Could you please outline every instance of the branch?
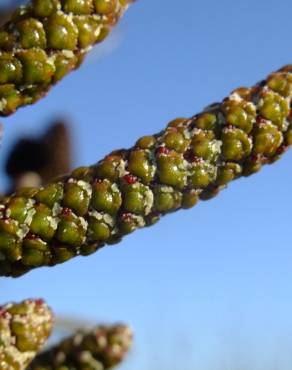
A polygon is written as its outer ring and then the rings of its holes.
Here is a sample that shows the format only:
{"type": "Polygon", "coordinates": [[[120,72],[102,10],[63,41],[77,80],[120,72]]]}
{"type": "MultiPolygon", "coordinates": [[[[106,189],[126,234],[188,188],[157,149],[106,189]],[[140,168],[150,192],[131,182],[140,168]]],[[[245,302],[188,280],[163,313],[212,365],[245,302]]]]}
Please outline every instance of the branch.
{"type": "Polygon", "coordinates": [[[7,116],[16,111],[19,107],[34,103],[45,95],[49,89],[71,71],[79,67],[87,53],[94,44],[102,42],[106,38],[129,4],[130,0],[89,0],[81,2],[77,0],[31,0],[28,5],[21,6],[0,29],[0,116],[7,116]]]}
{"type": "Polygon", "coordinates": [[[43,347],[51,333],[52,327],[52,313],[45,303],[41,300],[27,300],[17,304],[9,304],[0,308],[0,366],[1,370],[24,370],[36,355],[43,347]]]}
{"type": "Polygon", "coordinates": [[[123,237],[139,228],[152,225],[163,215],[184,208],[189,208],[195,205],[199,199],[208,199],[214,196],[232,180],[255,173],[261,169],[262,165],[273,163],[281,156],[292,143],[292,115],[290,110],[292,95],[292,66],[287,66],[278,72],[270,75],[266,80],[251,88],[241,88],[236,90],[220,104],[214,104],[201,113],[190,119],[178,119],[170,123],[165,130],[156,135],[140,138],[132,149],[113,152],[95,165],[77,169],[67,176],[39,189],[24,189],[16,194],[5,198],[0,203],[0,274],[7,276],[19,276],[36,267],[49,266],[64,262],[78,255],[89,255],[105,245],[119,242],[123,237]]]}

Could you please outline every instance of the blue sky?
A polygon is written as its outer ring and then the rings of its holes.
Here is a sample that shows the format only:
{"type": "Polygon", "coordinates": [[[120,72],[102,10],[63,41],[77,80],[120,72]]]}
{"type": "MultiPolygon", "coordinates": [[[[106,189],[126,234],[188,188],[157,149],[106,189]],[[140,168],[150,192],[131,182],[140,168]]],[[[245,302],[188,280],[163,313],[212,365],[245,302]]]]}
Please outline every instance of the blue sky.
{"type": "MultiPolygon", "coordinates": [[[[291,183],[291,151],[281,161],[250,178],[236,181],[216,199],[199,205],[194,209],[169,216],[151,229],[139,231],[128,237],[119,245],[107,248],[89,258],[79,259],[53,269],[39,269],[18,280],[4,279],[0,281],[1,302],[29,297],[44,297],[59,315],[85,319],[93,322],[106,321],[125,321],[131,324],[136,334],[134,350],[122,370],[178,370],[291,369],[292,317],[291,183]]],[[[287,0],[247,1],[139,0],[129,11],[108,42],[95,50],[81,69],[68,77],[37,105],[23,109],[10,118],[4,120],[5,134],[0,162],[3,166],[7,151],[19,136],[42,133],[53,117],[66,116],[71,120],[75,147],[74,156],[75,165],[91,164],[113,149],[131,146],[139,136],[159,131],[172,117],[192,115],[210,103],[220,100],[236,87],[243,85],[248,86],[263,78],[268,73],[291,61],[291,20],[292,2],[287,0]]]]}

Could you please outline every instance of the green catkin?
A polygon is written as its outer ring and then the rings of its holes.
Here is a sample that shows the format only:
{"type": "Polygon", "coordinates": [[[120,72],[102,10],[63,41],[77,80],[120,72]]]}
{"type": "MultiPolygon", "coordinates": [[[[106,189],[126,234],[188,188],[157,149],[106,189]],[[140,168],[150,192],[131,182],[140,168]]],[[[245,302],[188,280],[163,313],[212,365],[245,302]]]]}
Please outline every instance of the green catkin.
{"type": "Polygon", "coordinates": [[[275,162],[292,143],[292,117],[291,110],[292,88],[292,66],[290,65],[272,74],[265,80],[251,88],[240,88],[231,93],[222,103],[214,104],[190,119],[178,119],[171,122],[165,130],[156,135],[141,137],[131,149],[115,151],[93,166],[78,168],[69,175],[55,181],[45,187],[24,189],[11,196],[5,197],[0,203],[0,275],[16,277],[38,267],[60,264],[78,255],[90,255],[105,245],[117,243],[126,235],[141,227],[153,225],[163,215],[184,208],[191,208],[201,199],[205,200],[213,197],[231,181],[243,176],[248,176],[260,170],[263,165],[275,162]]]}
{"type": "Polygon", "coordinates": [[[72,70],[76,69],[81,63],[85,55],[95,44],[103,41],[126,9],[131,0],[31,0],[28,5],[21,6],[11,17],[9,21],[0,28],[0,116],[7,116],[16,111],[19,107],[34,103],[46,94],[50,88],[72,70]]]}
{"type": "Polygon", "coordinates": [[[0,370],[25,370],[36,355],[43,347],[51,333],[53,322],[52,312],[42,300],[27,300],[17,304],[15,303],[0,307],[0,370]]]}
{"type": "Polygon", "coordinates": [[[115,325],[113,326],[100,326],[90,332],[78,331],[75,335],[64,340],[55,347],[37,356],[27,370],[104,370],[111,369],[122,362],[127,354],[132,344],[133,337],[131,329],[124,325],[115,325]]]}

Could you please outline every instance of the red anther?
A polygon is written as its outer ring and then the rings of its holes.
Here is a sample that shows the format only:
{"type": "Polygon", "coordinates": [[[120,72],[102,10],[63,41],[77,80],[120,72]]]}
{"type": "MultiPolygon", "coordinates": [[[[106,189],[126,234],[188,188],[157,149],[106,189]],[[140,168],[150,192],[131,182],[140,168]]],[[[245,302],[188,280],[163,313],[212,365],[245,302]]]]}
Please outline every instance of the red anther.
{"type": "Polygon", "coordinates": [[[25,239],[33,241],[34,240],[38,239],[40,238],[36,235],[31,233],[28,233],[25,238],[25,239]]]}
{"type": "Polygon", "coordinates": [[[8,223],[10,219],[11,220],[12,219],[6,216],[7,215],[2,215],[0,218],[1,221],[4,221],[4,223],[8,223]]]}
{"type": "Polygon", "coordinates": [[[166,155],[170,153],[170,151],[167,147],[163,146],[162,146],[158,148],[157,151],[158,154],[164,154],[166,155]]]}
{"type": "Polygon", "coordinates": [[[266,124],[267,122],[267,120],[263,117],[259,115],[258,117],[257,115],[256,122],[259,124],[266,124]]]}
{"type": "Polygon", "coordinates": [[[261,156],[262,158],[261,154],[252,154],[250,158],[252,162],[257,162],[261,161],[261,156]]]}
{"type": "Polygon", "coordinates": [[[167,130],[168,132],[172,132],[176,133],[178,131],[176,127],[168,127],[167,130]]]}
{"type": "Polygon", "coordinates": [[[203,160],[202,159],[194,155],[193,151],[191,150],[189,150],[184,153],[184,159],[191,163],[199,163],[203,160]]]}
{"type": "Polygon", "coordinates": [[[131,174],[126,174],[128,175],[125,175],[123,179],[124,179],[124,180],[127,184],[131,185],[137,182],[137,177],[131,174]]]}
{"type": "Polygon", "coordinates": [[[286,152],[287,148],[286,146],[281,146],[277,149],[276,153],[277,155],[281,155],[286,152]]]}
{"type": "Polygon", "coordinates": [[[62,215],[67,216],[71,215],[72,214],[72,210],[71,209],[67,207],[63,207],[62,210],[62,215]]]}
{"type": "Polygon", "coordinates": [[[39,305],[44,305],[45,301],[43,299],[39,298],[40,299],[37,299],[34,301],[36,305],[41,306],[39,305]]]}
{"type": "Polygon", "coordinates": [[[265,81],[262,81],[262,82],[251,88],[251,91],[252,95],[255,95],[260,93],[265,85],[265,81]]]}
{"type": "Polygon", "coordinates": [[[8,317],[9,316],[9,312],[7,312],[7,310],[3,308],[0,308],[0,318],[4,318],[4,319],[8,317]]]}
{"type": "Polygon", "coordinates": [[[268,158],[262,154],[254,154],[250,157],[251,159],[251,161],[255,162],[253,163],[258,163],[263,164],[268,163],[268,158]]]}
{"type": "Polygon", "coordinates": [[[121,219],[124,221],[131,221],[133,219],[133,215],[130,213],[124,213],[123,215],[122,213],[121,219]]]}

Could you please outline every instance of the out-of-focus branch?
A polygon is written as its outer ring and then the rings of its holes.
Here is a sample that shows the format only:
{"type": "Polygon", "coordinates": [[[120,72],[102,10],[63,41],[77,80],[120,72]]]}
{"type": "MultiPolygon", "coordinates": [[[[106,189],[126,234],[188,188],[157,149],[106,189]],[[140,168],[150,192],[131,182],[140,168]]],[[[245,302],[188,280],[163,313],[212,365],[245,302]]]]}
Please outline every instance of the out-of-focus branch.
{"type": "Polygon", "coordinates": [[[45,185],[54,178],[68,172],[70,170],[72,162],[71,143],[71,138],[68,125],[65,122],[57,121],[49,127],[48,131],[44,135],[39,138],[22,138],[15,144],[8,156],[6,164],[6,174],[10,177],[12,184],[11,192],[17,191],[20,187],[33,187],[45,185]]]}
{"type": "Polygon", "coordinates": [[[124,325],[116,325],[112,326],[100,326],[89,332],[78,331],[75,335],[64,340],[59,344],[53,348],[37,356],[27,370],[68,370],[72,369],[85,370],[105,370],[113,368],[122,362],[127,354],[132,344],[133,335],[131,329],[124,325]]]}

